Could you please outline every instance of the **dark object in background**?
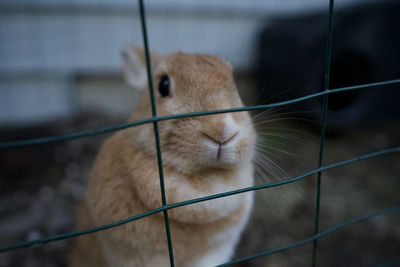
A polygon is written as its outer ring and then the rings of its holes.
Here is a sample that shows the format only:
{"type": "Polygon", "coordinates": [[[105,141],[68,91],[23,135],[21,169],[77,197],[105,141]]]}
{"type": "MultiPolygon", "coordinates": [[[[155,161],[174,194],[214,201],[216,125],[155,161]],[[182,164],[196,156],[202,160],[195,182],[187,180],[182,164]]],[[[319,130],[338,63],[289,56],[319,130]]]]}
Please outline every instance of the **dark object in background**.
{"type": "MultiPolygon", "coordinates": [[[[400,78],[400,1],[392,1],[351,6],[335,10],[333,29],[333,49],[331,67],[330,89],[400,78]]],[[[324,74],[326,43],[328,27],[328,14],[324,12],[316,14],[277,18],[273,20],[261,35],[258,53],[258,87],[264,100],[271,102],[277,102],[321,91],[324,86],[324,74]]],[[[336,94],[329,95],[328,120],[328,127],[332,130],[339,130],[345,127],[370,125],[400,117],[400,84],[390,85],[364,89],[336,94]]],[[[285,107],[297,111],[302,112],[313,119],[320,120],[322,107],[322,96],[295,106],[285,107]]]]}

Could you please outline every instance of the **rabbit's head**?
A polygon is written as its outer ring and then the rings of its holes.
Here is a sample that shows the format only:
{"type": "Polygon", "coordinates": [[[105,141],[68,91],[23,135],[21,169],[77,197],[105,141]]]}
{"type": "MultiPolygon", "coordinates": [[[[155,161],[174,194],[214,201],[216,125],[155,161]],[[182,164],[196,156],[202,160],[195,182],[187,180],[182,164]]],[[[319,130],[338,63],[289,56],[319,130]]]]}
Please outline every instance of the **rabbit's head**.
{"type": "MultiPolygon", "coordinates": [[[[252,159],[256,135],[248,112],[235,112],[162,121],[158,123],[163,162],[178,171],[187,174],[210,171],[227,170],[248,166],[252,159]]],[[[242,107],[243,105],[234,83],[232,66],[225,61],[215,56],[196,54],[176,53],[163,56],[151,51],[151,65],[153,77],[153,85],[157,116],[162,116],[185,113],[242,107]]],[[[123,69],[127,82],[142,93],[136,108],[131,116],[130,121],[152,117],[149,93],[144,51],[128,44],[123,50],[123,69]]],[[[152,123],[129,129],[131,144],[152,156],[156,155],[153,127],[152,123]]]]}

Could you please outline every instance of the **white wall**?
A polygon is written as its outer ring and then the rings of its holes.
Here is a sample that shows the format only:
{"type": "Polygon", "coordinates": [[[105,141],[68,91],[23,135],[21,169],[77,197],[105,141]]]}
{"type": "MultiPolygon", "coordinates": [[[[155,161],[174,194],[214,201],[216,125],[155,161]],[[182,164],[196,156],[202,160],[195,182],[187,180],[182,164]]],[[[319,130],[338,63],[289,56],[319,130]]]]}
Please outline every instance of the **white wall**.
{"type": "MultiPolygon", "coordinates": [[[[118,72],[120,64],[119,51],[124,44],[131,43],[142,46],[142,41],[140,23],[136,0],[20,0],[6,1],[2,0],[0,6],[0,124],[21,123],[33,123],[57,116],[68,116],[73,110],[70,79],[75,73],[89,72],[91,73],[118,72]],[[44,80],[33,79],[28,83],[22,78],[37,74],[46,73],[44,80]]],[[[273,15],[284,13],[309,12],[310,10],[327,9],[329,1],[317,0],[254,0],[250,1],[240,0],[221,1],[213,0],[150,0],[145,2],[148,14],[147,19],[150,45],[152,49],[164,53],[178,50],[216,54],[232,62],[235,68],[244,70],[252,68],[252,58],[259,30],[266,25],[266,19],[273,15]]],[[[355,2],[349,0],[345,3],[355,2]]]]}

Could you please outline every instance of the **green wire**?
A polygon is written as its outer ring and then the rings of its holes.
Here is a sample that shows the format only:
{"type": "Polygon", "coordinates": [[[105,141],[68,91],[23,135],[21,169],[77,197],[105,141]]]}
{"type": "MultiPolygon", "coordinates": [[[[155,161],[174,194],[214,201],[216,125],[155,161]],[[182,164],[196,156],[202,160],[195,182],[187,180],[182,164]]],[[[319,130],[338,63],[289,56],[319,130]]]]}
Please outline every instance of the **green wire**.
{"type": "Polygon", "coordinates": [[[0,253],[31,246],[65,239],[77,236],[93,233],[111,228],[130,222],[170,209],[175,208],[219,198],[257,190],[280,186],[298,181],[317,173],[323,171],[353,163],[358,161],[376,157],[387,154],[392,153],[400,152],[400,147],[390,148],[352,158],[347,160],[338,162],[312,170],[299,176],[289,179],[280,181],[275,183],[258,185],[231,191],[185,201],[172,204],[168,204],[162,207],[122,220],[109,224],[80,231],[57,235],[22,243],[2,248],[0,248],[0,253]]]}
{"type": "MultiPolygon", "coordinates": [[[[309,242],[314,241],[330,233],[341,229],[351,225],[357,223],[368,220],[374,217],[379,216],[387,215],[395,213],[400,212],[400,206],[396,206],[391,208],[378,211],[372,213],[367,215],[358,217],[342,223],[327,229],[327,230],[323,231],[312,236],[285,246],[259,253],[255,254],[222,264],[217,267],[223,266],[227,266],[238,263],[254,259],[260,257],[269,255],[284,251],[289,249],[303,245],[309,242]]],[[[390,266],[399,261],[394,261],[387,265],[383,266],[390,266]]]]}
{"type": "MultiPolygon", "coordinates": [[[[52,242],[100,231],[111,228],[149,216],[163,211],[169,252],[170,265],[174,266],[173,249],[167,210],[174,208],[246,192],[284,185],[298,181],[317,173],[317,189],[315,223],[315,231],[313,236],[282,247],[255,254],[223,264],[218,266],[226,266],[283,251],[313,241],[312,267],[316,267],[316,257],[319,238],[332,232],[356,223],[378,216],[385,215],[400,211],[400,205],[389,209],[379,211],[344,222],[319,233],[319,222],[322,172],[328,169],[334,168],[360,160],[400,151],[400,147],[391,148],[328,165],[323,167],[323,157],[327,119],[328,95],[334,93],[400,83],[400,79],[334,89],[329,89],[329,82],[331,58],[332,54],[333,14],[334,0],[329,1],[329,19],[327,45],[325,57],[324,91],[289,100],[270,104],[238,108],[190,113],[157,117],[153,89],[150,57],[143,0],[139,0],[139,5],[148,79],[152,113],[152,117],[144,120],[80,132],[66,135],[0,143],[0,149],[13,148],[71,140],[115,131],[148,123],[153,123],[159,171],[162,207],[113,223],[80,231],[57,235],[18,244],[0,249],[0,253],[44,243],[52,242]],[[259,185],[204,197],[167,205],[165,190],[160,142],[158,128],[158,121],[231,112],[237,112],[264,109],[297,103],[323,95],[323,107],[318,168],[297,177],[275,183],[259,185]]],[[[395,260],[379,266],[390,266],[399,262],[395,260]]]]}
{"type": "MultiPolygon", "coordinates": [[[[151,67],[150,55],[149,50],[145,17],[144,4],[142,0],[139,0],[140,15],[144,45],[146,62],[148,80],[150,96],[151,106],[153,118],[157,118],[154,96],[151,67]]],[[[165,190],[164,180],[162,159],[160,143],[158,127],[158,121],[154,119],[153,124],[157,154],[161,194],[162,204],[164,208],[167,204],[165,190]]],[[[173,267],[174,265],[173,249],[172,244],[170,229],[168,214],[167,209],[164,209],[163,212],[169,253],[170,262],[170,266],[173,267]]]]}
{"type": "MultiPolygon", "coordinates": [[[[325,58],[324,90],[329,90],[330,69],[332,52],[333,28],[333,20],[334,0],[330,0],[329,5],[328,35],[327,40],[325,58]]],[[[328,95],[323,95],[323,106],[322,121],[320,137],[320,146],[318,162],[318,167],[321,167],[323,162],[324,149],[326,130],[327,121],[328,99],[328,95]]],[[[314,227],[314,235],[318,234],[319,230],[320,205],[321,193],[321,180],[322,172],[318,172],[317,178],[316,199],[316,205],[314,227]]],[[[318,244],[318,239],[314,239],[313,243],[312,262],[312,267],[316,267],[316,259],[318,244]]]]}
{"type": "Polygon", "coordinates": [[[365,84],[321,91],[316,93],[293,99],[275,103],[260,105],[237,108],[188,113],[165,116],[159,116],[145,119],[138,121],[127,123],[96,129],[81,132],[60,136],[49,137],[0,143],[0,149],[23,147],[48,143],[58,142],[72,140],[116,131],[157,121],[161,121],[175,119],[190,117],[201,116],[224,113],[235,112],[259,110],[293,104],[309,100],[321,96],[347,91],[349,91],[389,85],[400,83],[400,79],[399,79],[385,81],[365,84]]]}

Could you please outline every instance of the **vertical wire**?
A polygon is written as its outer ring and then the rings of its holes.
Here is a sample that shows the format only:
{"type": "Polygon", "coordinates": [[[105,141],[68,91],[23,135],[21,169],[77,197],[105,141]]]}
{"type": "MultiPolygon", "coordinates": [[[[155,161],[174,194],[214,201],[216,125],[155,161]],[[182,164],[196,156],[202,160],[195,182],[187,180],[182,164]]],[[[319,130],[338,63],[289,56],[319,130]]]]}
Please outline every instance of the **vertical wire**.
{"type": "MultiPolygon", "coordinates": [[[[329,5],[329,12],[328,33],[326,46],[325,61],[324,86],[324,90],[328,90],[329,88],[330,69],[332,52],[333,23],[333,18],[334,0],[330,0],[329,5]]],[[[323,105],[322,122],[320,138],[320,146],[318,163],[318,167],[321,167],[323,162],[323,157],[325,138],[327,119],[328,98],[328,94],[323,96],[323,105]]],[[[320,170],[317,177],[317,189],[316,204],[314,234],[318,234],[319,230],[320,205],[321,191],[321,180],[322,172],[320,170]]],[[[313,241],[312,267],[316,267],[316,261],[318,242],[318,238],[313,241]]]]}
{"type": "MultiPolygon", "coordinates": [[[[142,30],[144,45],[146,62],[148,81],[150,93],[151,107],[153,118],[157,118],[156,112],[156,108],[154,98],[152,78],[151,68],[150,55],[148,46],[148,42],[146,25],[145,14],[143,0],[139,0],[139,4],[141,21],[142,30]]],[[[161,152],[159,136],[158,127],[158,122],[154,120],[153,125],[156,145],[158,166],[159,170],[160,185],[162,202],[164,208],[167,204],[165,192],[164,179],[161,152]]],[[[170,261],[170,266],[173,267],[174,265],[174,260],[172,243],[170,229],[168,214],[167,210],[163,210],[165,225],[168,244],[169,255],[170,261]]]]}

